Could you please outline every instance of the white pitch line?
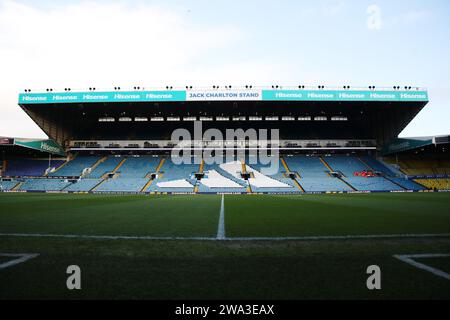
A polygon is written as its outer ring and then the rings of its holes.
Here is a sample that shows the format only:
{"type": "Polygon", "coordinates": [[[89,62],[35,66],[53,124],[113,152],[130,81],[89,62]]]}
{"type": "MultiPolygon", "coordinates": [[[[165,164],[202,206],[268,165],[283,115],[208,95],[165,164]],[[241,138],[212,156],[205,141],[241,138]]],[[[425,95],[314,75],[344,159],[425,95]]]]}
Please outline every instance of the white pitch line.
{"type": "Polygon", "coordinates": [[[431,267],[431,266],[416,261],[413,259],[423,258],[450,257],[450,254],[413,254],[411,255],[394,255],[394,257],[402,261],[415,267],[429,272],[433,274],[444,278],[448,280],[450,280],[450,274],[439,269],[431,267]]]}
{"type": "MultiPolygon", "coordinates": [[[[450,233],[444,233],[442,234],[397,234],[375,235],[354,235],[332,236],[310,236],[288,237],[224,237],[223,240],[232,241],[303,241],[336,240],[354,240],[377,239],[417,238],[450,237],[450,233]]],[[[176,236],[172,237],[156,236],[119,236],[97,235],[56,234],[43,234],[35,233],[31,234],[27,233],[0,233],[0,237],[25,237],[48,238],[60,238],[83,239],[106,240],[186,240],[209,241],[214,241],[219,239],[216,237],[188,237],[176,236]]]]}
{"type": "Polygon", "coordinates": [[[0,264],[0,270],[19,264],[25,262],[38,256],[40,254],[33,254],[29,253],[21,254],[14,254],[0,253],[0,256],[8,257],[12,257],[17,258],[0,264]]]}
{"type": "Polygon", "coordinates": [[[217,234],[217,239],[220,240],[225,240],[225,230],[224,211],[224,195],[222,194],[221,204],[219,220],[217,234]]]}

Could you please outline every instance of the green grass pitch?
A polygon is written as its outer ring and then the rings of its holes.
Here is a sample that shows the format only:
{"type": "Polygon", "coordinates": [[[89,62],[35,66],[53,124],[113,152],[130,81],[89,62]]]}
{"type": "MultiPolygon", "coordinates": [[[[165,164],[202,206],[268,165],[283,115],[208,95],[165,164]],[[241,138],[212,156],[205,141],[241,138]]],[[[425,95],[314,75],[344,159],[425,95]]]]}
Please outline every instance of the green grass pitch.
{"type": "MultiPolygon", "coordinates": [[[[0,265],[9,259],[1,253],[39,253],[38,257],[23,263],[0,270],[0,299],[19,298],[67,298],[232,299],[271,299],[350,298],[373,299],[430,298],[450,298],[450,281],[414,267],[394,258],[393,254],[450,253],[450,193],[352,194],[286,196],[264,195],[225,195],[225,230],[227,238],[377,235],[442,234],[438,237],[311,240],[216,241],[221,203],[221,195],[167,195],[131,196],[1,193],[0,199],[0,265]],[[62,235],[182,237],[186,240],[136,240],[48,237],[6,236],[12,234],[44,234],[62,235]],[[79,265],[82,271],[82,291],[69,291],[66,287],[66,267],[73,264],[79,265]],[[372,292],[366,288],[366,267],[373,264],[379,265],[382,271],[382,290],[372,292]],[[204,237],[210,240],[192,240],[191,237],[204,237]]],[[[449,258],[434,258],[419,261],[446,272],[450,271],[449,258]]]]}

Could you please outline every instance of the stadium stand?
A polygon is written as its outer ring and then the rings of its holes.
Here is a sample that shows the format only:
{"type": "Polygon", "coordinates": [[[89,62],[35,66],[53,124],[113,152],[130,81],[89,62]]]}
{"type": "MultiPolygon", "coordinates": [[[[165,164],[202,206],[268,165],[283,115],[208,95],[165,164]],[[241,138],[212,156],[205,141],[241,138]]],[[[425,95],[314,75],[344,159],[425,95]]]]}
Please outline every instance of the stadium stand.
{"type": "Polygon", "coordinates": [[[388,178],[395,183],[396,183],[402,187],[407,190],[411,190],[415,191],[426,190],[426,188],[424,186],[417,183],[412,180],[410,180],[406,178],[394,177],[388,178]]]}
{"type": "Polygon", "coordinates": [[[330,176],[329,170],[319,157],[315,156],[305,156],[303,155],[299,156],[283,157],[290,171],[290,172],[298,174],[297,180],[301,187],[307,192],[325,192],[330,191],[334,192],[347,191],[352,191],[352,188],[337,178],[330,176]]]}
{"type": "Polygon", "coordinates": [[[5,176],[27,176],[31,177],[36,176],[43,176],[48,168],[56,168],[62,165],[65,162],[62,160],[51,160],[49,165],[49,160],[22,159],[13,159],[9,160],[6,167],[5,176]]]}
{"type": "Polygon", "coordinates": [[[216,169],[210,168],[204,172],[204,176],[201,180],[199,186],[199,192],[208,193],[241,193],[246,192],[246,188],[242,185],[231,179],[226,177],[220,173],[216,169]]]}
{"type": "Polygon", "coordinates": [[[450,190],[450,179],[448,178],[439,178],[435,179],[415,179],[415,182],[419,183],[424,186],[430,189],[443,190],[450,190]]]}
{"type": "Polygon", "coordinates": [[[382,177],[372,177],[368,178],[362,177],[344,177],[343,179],[356,189],[356,190],[361,191],[398,191],[405,190],[399,186],[382,177]]]}
{"type": "Polygon", "coordinates": [[[76,158],[63,164],[60,168],[49,174],[49,176],[60,177],[72,177],[81,176],[84,170],[92,167],[95,163],[101,159],[100,157],[96,156],[77,156],[76,158]]]}
{"type": "Polygon", "coordinates": [[[321,161],[319,157],[313,156],[292,156],[290,157],[284,157],[284,161],[285,160],[291,172],[297,173],[300,177],[309,178],[319,178],[329,177],[329,170],[324,165],[321,161]]]}
{"type": "Polygon", "coordinates": [[[391,176],[395,176],[399,174],[400,172],[391,166],[387,164],[385,164],[376,159],[372,158],[371,156],[365,155],[360,157],[360,160],[365,164],[371,169],[377,172],[380,172],[386,175],[391,176]]]}
{"type": "Polygon", "coordinates": [[[356,171],[357,172],[363,171],[369,169],[358,157],[350,156],[331,156],[323,158],[333,171],[338,172],[347,177],[352,177],[356,171]]]}
{"type": "Polygon", "coordinates": [[[85,178],[81,179],[77,182],[70,185],[66,188],[64,189],[65,191],[82,192],[86,192],[90,191],[102,181],[102,179],[83,179],[85,178]]]}
{"type": "Polygon", "coordinates": [[[293,180],[284,176],[282,172],[283,166],[281,159],[277,158],[274,164],[276,168],[273,169],[274,173],[270,168],[270,158],[258,159],[260,158],[255,159],[249,158],[248,161],[249,165],[246,165],[246,172],[250,173],[249,183],[253,192],[297,192],[299,191],[293,180]],[[269,164],[262,164],[267,163],[269,164]]]}
{"type": "Polygon", "coordinates": [[[402,159],[398,161],[399,166],[400,164],[401,169],[405,174],[413,176],[416,175],[431,175],[450,174],[450,161],[445,160],[429,159],[402,159]]]}
{"type": "Polygon", "coordinates": [[[145,186],[149,179],[143,178],[124,178],[120,177],[116,178],[107,179],[102,183],[94,190],[97,192],[140,192],[144,186],[145,186]]]}
{"type": "Polygon", "coordinates": [[[117,167],[122,160],[122,158],[120,157],[109,156],[99,163],[90,173],[85,176],[87,178],[97,179],[102,178],[104,174],[110,173],[117,167]]]}
{"type": "MultiPolygon", "coordinates": [[[[320,157],[313,155],[287,155],[276,161],[276,170],[268,172],[266,169],[271,165],[268,159],[247,158],[244,165],[240,160],[219,164],[194,163],[177,165],[170,157],[163,158],[155,156],[80,156],[66,163],[58,170],[48,175],[52,177],[68,177],[84,175],[76,182],[68,182],[63,179],[26,179],[18,188],[19,190],[40,191],[53,191],[86,192],[90,191],[103,192],[165,192],[236,193],[254,192],[259,193],[333,192],[366,191],[397,191],[408,190],[421,191],[427,188],[446,189],[446,179],[411,180],[397,174],[394,168],[368,155],[357,156],[331,155],[320,157]],[[372,171],[379,175],[360,175],[372,171]],[[343,175],[337,176],[331,172],[336,172],[343,175]]],[[[29,160],[23,159],[13,169],[27,174],[35,173],[46,161],[29,160]]],[[[3,190],[11,190],[19,183],[6,182],[3,190]]],[[[60,165],[62,161],[54,161],[54,165],[60,165]]]]}
{"type": "Polygon", "coordinates": [[[139,192],[146,186],[150,179],[148,175],[155,172],[160,161],[159,157],[141,156],[136,156],[134,157],[125,157],[116,159],[109,167],[110,169],[115,163],[115,168],[111,171],[116,174],[114,177],[107,179],[102,183],[98,185],[95,189],[96,192],[139,192]]]}
{"type": "Polygon", "coordinates": [[[137,157],[127,157],[125,162],[123,162],[122,166],[116,172],[119,173],[121,178],[144,178],[150,173],[155,172],[160,160],[158,157],[143,156],[137,157]]]}
{"type": "Polygon", "coordinates": [[[17,186],[19,182],[14,180],[8,181],[4,180],[1,180],[0,183],[0,190],[7,191],[11,190],[16,186],[17,186]]]}
{"type": "MultiPolygon", "coordinates": [[[[149,189],[150,191],[155,192],[194,192],[194,187],[197,183],[197,178],[196,180],[195,175],[199,170],[199,164],[201,161],[196,161],[190,164],[183,164],[181,165],[175,164],[171,157],[165,159],[164,164],[161,169],[161,173],[159,174],[157,178],[152,184],[149,189]]],[[[178,162],[177,158],[174,162],[178,162]]]]}
{"type": "Polygon", "coordinates": [[[64,179],[47,179],[43,178],[45,179],[26,179],[24,183],[20,186],[19,190],[34,191],[60,191],[64,189],[66,187],[70,185],[71,184],[64,179]]]}

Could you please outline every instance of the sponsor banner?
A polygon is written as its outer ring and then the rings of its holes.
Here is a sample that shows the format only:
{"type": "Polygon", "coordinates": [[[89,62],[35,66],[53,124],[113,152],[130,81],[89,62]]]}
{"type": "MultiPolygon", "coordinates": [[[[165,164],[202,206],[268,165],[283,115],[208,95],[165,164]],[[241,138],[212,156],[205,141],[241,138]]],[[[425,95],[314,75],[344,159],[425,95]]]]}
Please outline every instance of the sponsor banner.
{"type": "Polygon", "coordinates": [[[59,155],[64,156],[65,154],[64,150],[56,143],[52,140],[37,140],[27,141],[16,139],[15,140],[15,145],[17,145],[45,152],[59,155]]]}
{"type": "Polygon", "coordinates": [[[385,155],[402,152],[406,151],[411,150],[425,146],[430,145],[433,143],[432,139],[418,140],[418,139],[396,138],[395,138],[388,144],[384,146],[383,147],[381,152],[384,156],[385,155]]]}
{"type": "Polygon", "coordinates": [[[133,102],[165,102],[196,101],[312,101],[393,101],[409,102],[428,101],[428,95],[426,91],[377,91],[373,90],[369,91],[345,90],[264,90],[252,89],[240,90],[211,90],[147,91],[111,92],[75,92],[53,93],[25,93],[19,95],[19,104],[29,104],[82,103],[133,102]]]}
{"type": "Polygon", "coordinates": [[[186,100],[189,101],[255,101],[262,100],[262,90],[218,90],[208,91],[192,90],[186,92],[186,100]]]}
{"type": "Polygon", "coordinates": [[[445,179],[450,178],[450,174],[439,174],[435,175],[408,175],[408,179],[445,179]]]}
{"type": "Polygon", "coordinates": [[[43,93],[39,94],[27,93],[19,95],[19,104],[41,104],[64,103],[89,103],[120,102],[154,102],[177,101],[186,101],[186,91],[142,91],[120,92],[78,92],[50,93],[43,93]]]}
{"type": "Polygon", "coordinates": [[[263,100],[272,101],[428,101],[428,95],[426,91],[368,91],[344,90],[346,91],[338,90],[263,90],[262,93],[263,100]]]}

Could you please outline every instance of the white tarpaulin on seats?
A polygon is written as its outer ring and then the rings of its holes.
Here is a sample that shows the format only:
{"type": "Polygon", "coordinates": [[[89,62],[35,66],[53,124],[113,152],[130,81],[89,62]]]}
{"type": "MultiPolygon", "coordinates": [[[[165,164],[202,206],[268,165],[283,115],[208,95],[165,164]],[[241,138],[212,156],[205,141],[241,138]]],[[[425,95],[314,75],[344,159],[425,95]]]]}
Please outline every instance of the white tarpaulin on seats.
{"type": "MultiPolygon", "coordinates": [[[[261,173],[246,165],[246,171],[249,173],[253,173],[254,177],[249,179],[249,183],[253,186],[260,188],[292,188],[292,186],[271,178],[261,173]]],[[[220,168],[226,171],[235,177],[243,181],[245,180],[239,175],[242,171],[242,165],[240,161],[234,161],[229,163],[221,164],[220,168]]]]}
{"type": "Polygon", "coordinates": [[[179,179],[181,180],[177,180],[161,182],[157,183],[157,186],[161,188],[191,188],[194,186],[186,180],[184,179],[179,179]]]}
{"type": "Polygon", "coordinates": [[[239,188],[242,186],[237,183],[225,177],[219,173],[215,170],[212,170],[205,172],[205,176],[201,181],[202,184],[210,188],[239,188]]]}

